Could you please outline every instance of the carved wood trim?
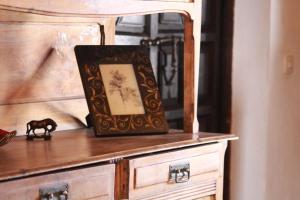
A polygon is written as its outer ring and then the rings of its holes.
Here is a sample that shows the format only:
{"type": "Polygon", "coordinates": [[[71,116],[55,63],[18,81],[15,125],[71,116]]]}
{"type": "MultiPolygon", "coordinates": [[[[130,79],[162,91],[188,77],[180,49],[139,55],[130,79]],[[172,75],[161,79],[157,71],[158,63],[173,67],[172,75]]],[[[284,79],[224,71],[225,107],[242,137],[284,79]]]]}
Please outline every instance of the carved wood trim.
{"type": "MultiPolygon", "coordinates": [[[[0,2],[0,9],[7,10],[37,14],[41,15],[56,16],[65,16],[72,17],[76,16],[87,17],[111,17],[133,15],[140,15],[157,13],[161,13],[172,12],[181,13],[192,16],[196,11],[198,15],[200,10],[194,11],[196,3],[183,1],[176,1],[178,2],[170,1],[134,1],[130,0],[116,1],[99,0],[95,1],[85,1],[79,2],[75,0],[63,0],[50,2],[48,1],[35,1],[33,4],[32,0],[24,0],[20,2],[19,0],[8,0],[0,2]]],[[[202,0],[194,0],[197,2],[202,0]]]]}

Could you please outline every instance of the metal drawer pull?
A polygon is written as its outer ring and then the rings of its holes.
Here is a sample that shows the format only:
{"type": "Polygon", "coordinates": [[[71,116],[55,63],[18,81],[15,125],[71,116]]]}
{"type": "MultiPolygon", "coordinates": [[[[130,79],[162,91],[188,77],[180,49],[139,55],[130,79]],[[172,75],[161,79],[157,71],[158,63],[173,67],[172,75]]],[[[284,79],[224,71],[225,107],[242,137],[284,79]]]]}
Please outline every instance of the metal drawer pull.
{"type": "Polygon", "coordinates": [[[61,184],[58,184],[51,186],[44,187],[39,189],[40,199],[41,200],[68,200],[69,198],[69,188],[68,184],[64,183],[59,183],[61,184]]]}
{"type": "Polygon", "coordinates": [[[179,163],[181,164],[170,165],[169,168],[169,183],[181,183],[189,181],[190,177],[190,164],[188,163],[179,163]]]}

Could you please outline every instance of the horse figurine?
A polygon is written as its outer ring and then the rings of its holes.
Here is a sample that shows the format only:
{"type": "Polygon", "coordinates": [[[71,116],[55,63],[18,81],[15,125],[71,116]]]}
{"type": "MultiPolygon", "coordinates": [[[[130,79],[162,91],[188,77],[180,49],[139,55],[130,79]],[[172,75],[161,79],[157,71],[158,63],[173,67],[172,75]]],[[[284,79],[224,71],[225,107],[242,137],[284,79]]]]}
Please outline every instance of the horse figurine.
{"type": "Polygon", "coordinates": [[[44,138],[44,140],[47,140],[51,139],[51,135],[50,133],[56,130],[57,125],[55,121],[49,118],[38,121],[37,120],[33,120],[27,123],[27,129],[26,134],[27,136],[27,140],[32,140],[35,138],[44,138]],[[36,134],[35,131],[37,129],[44,129],[44,133],[42,134],[36,134]],[[32,132],[32,134],[29,133],[32,132]]]}

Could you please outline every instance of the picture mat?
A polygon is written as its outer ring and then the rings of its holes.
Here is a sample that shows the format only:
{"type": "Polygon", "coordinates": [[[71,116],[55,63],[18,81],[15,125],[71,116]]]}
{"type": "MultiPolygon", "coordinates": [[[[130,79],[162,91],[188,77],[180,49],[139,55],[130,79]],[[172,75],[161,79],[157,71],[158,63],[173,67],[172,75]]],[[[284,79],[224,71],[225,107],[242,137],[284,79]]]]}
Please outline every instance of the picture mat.
{"type": "Polygon", "coordinates": [[[128,115],[141,114],[145,114],[145,112],[142,101],[141,96],[132,64],[100,64],[99,66],[107,98],[111,113],[111,115],[128,115]]]}

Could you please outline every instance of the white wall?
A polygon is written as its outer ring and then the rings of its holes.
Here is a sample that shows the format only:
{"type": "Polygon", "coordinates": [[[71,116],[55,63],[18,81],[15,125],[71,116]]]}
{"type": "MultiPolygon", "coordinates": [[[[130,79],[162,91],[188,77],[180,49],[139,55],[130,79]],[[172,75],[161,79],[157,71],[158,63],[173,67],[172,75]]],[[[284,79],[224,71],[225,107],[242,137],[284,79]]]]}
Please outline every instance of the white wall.
{"type": "Polygon", "coordinates": [[[272,0],[271,9],[270,65],[269,69],[270,79],[269,110],[268,125],[268,137],[266,145],[267,149],[267,163],[266,167],[267,171],[266,178],[267,187],[266,200],[291,200],[300,199],[300,0],[272,0]],[[294,55],[294,72],[289,75],[283,75],[284,60],[286,55],[294,55]]]}
{"type": "Polygon", "coordinates": [[[266,170],[266,142],[268,98],[268,87],[269,43],[270,21],[270,0],[236,0],[235,5],[234,30],[233,58],[232,95],[232,126],[231,131],[240,137],[239,141],[233,142],[232,151],[231,176],[231,183],[230,200],[264,200],[265,189],[266,181],[264,177],[266,170]]]}
{"type": "Polygon", "coordinates": [[[233,142],[232,151],[230,200],[290,200],[299,199],[300,189],[300,152],[300,71],[300,0],[236,0],[235,11],[235,18],[233,58],[233,68],[232,127],[232,132],[237,134],[240,138],[238,142],[233,142]],[[294,72],[290,75],[283,75],[284,54],[294,55],[294,72]]]}

